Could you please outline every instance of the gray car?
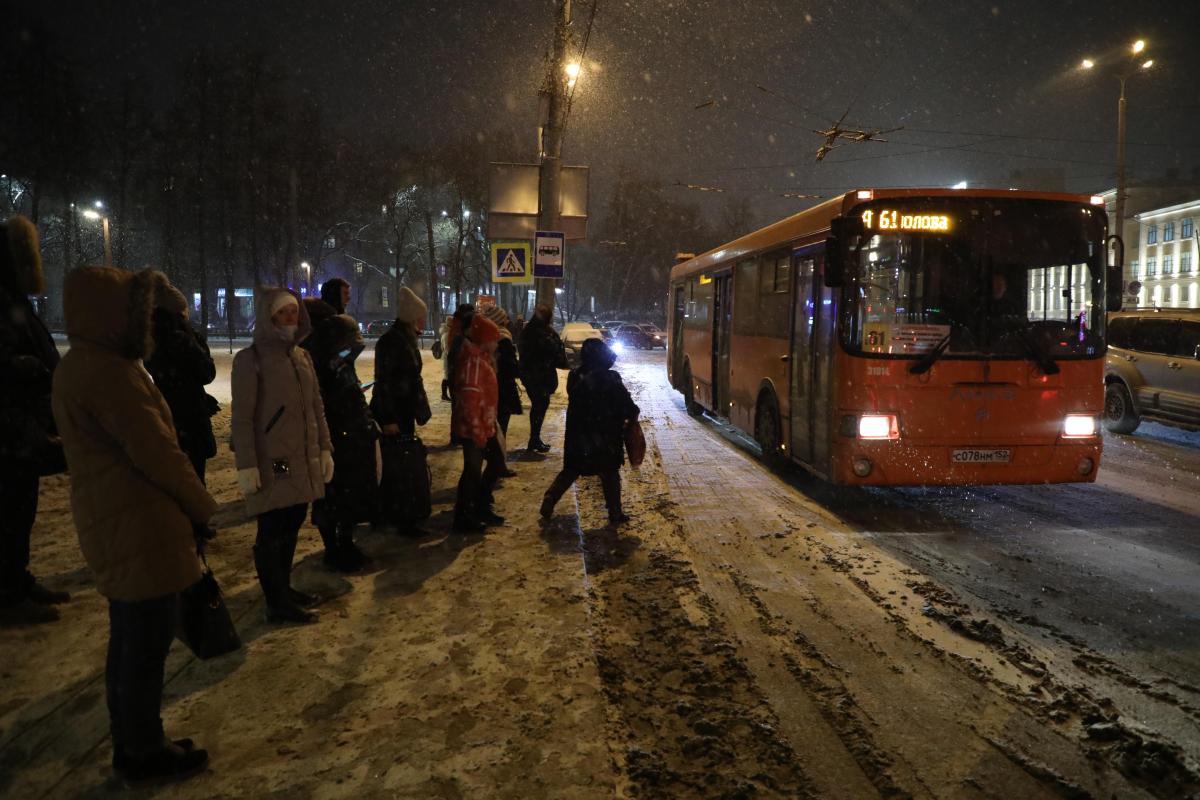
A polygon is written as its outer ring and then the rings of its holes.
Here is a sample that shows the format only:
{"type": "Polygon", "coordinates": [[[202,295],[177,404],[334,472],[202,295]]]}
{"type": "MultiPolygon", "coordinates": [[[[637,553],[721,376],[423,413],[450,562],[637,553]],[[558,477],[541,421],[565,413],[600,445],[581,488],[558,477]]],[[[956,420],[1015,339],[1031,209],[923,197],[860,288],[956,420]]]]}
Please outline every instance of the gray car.
{"type": "Polygon", "coordinates": [[[1155,309],[1123,312],[1111,315],[1108,322],[1108,348],[1105,364],[1105,427],[1116,433],[1131,433],[1146,419],[1190,430],[1200,430],[1200,309],[1155,309]]]}

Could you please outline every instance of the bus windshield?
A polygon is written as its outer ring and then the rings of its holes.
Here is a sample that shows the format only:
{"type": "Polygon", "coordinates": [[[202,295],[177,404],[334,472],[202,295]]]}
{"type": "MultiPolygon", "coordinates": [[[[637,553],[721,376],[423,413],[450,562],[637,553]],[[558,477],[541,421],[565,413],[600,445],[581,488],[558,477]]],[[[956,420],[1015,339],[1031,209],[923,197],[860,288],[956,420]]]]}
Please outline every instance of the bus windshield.
{"type": "Polygon", "coordinates": [[[1057,359],[1103,356],[1104,294],[1103,290],[1105,221],[1101,210],[1073,203],[1029,200],[933,198],[926,200],[871,203],[854,209],[864,223],[861,234],[849,238],[842,332],[843,346],[853,354],[898,358],[1029,358],[1046,365],[1057,359]]]}

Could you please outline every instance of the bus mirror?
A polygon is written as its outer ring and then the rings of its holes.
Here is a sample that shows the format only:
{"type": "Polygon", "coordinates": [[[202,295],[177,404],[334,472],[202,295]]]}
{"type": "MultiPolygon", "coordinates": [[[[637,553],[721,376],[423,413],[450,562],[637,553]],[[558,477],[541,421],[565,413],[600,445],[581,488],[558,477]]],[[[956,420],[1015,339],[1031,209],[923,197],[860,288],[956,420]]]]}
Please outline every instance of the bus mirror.
{"type": "Polygon", "coordinates": [[[853,233],[850,223],[855,220],[844,217],[836,217],[830,221],[830,230],[826,243],[824,265],[824,284],[828,287],[840,287],[844,280],[844,255],[845,244],[853,233]]]}
{"type": "Polygon", "coordinates": [[[1106,242],[1106,250],[1112,248],[1114,255],[1111,264],[1108,264],[1106,274],[1106,310],[1110,312],[1120,311],[1122,307],[1125,288],[1124,275],[1124,248],[1123,241],[1120,236],[1115,234],[1107,237],[1106,242]]]}

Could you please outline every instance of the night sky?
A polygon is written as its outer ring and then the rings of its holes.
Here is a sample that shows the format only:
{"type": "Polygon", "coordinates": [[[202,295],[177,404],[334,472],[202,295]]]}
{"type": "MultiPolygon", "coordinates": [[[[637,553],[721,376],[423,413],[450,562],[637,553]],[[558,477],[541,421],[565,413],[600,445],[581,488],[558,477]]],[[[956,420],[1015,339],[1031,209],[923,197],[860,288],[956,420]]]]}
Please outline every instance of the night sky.
{"type": "MultiPolygon", "coordinates": [[[[859,185],[1011,185],[1011,170],[1060,168],[1069,191],[1092,192],[1112,186],[1118,81],[1112,75],[1080,73],[1076,66],[1085,54],[1101,60],[1142,36],[1156,66],[1129,81],[1130,182],[1175,174],[1200,179],[1200,46],[1200,4],[1193,0],[1122,2],[1108,0],[827,2],[599,0],[564,150],[566,162],[593,165],[595,186],[602,188],[623,164],[673,183],[718,187],[752,197],[764,223],[812,202],[780,197],[785,191],[828,195],[859,185]],[[847,122],[874,128],[905,127],[881,142],[846,145],[815,165],[816,133],[848,110],[847,122]]],[[[95,92],[104,92],[130,73],[146,81],[159,104],[170,103],[174,62],[195,45],[264,50],[322,103],[330,123],[359,133],[390,132],[419,145],[462,131],[515,130],[534,150],[537,101],[553,19],[552,0],[469,0],[453,3],[370,0],[213,0],[84,3],[44,0],[35,11],[64,50],[86,67],[95,92]]],[[[576,45],[583,41],[593,4],[574,3],[576,45]]],[[[679,187],[679,199],[711,199],[714,195],[679,187]]]]}

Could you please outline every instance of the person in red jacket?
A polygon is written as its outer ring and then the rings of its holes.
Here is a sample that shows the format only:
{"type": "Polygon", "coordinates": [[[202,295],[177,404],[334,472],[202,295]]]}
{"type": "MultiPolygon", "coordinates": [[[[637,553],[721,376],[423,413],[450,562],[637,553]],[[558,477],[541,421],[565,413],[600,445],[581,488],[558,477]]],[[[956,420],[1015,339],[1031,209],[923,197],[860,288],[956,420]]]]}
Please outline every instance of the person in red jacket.
{"type": "Polygon", "coordinates": [[[451,425],[452,438],[463,447],[463,470],[459,481],[455,508],[454,529],[461,532],[478,531],[490,524],[502,524],[505,520],[492,509],[492,491],[504,468],[504,454],[497,439],[497,411],[499,392],[493,357],[501,335],[497,326],[483,315],[474,315],[457,352],[453,372],[453,405],[451,425]]]}

